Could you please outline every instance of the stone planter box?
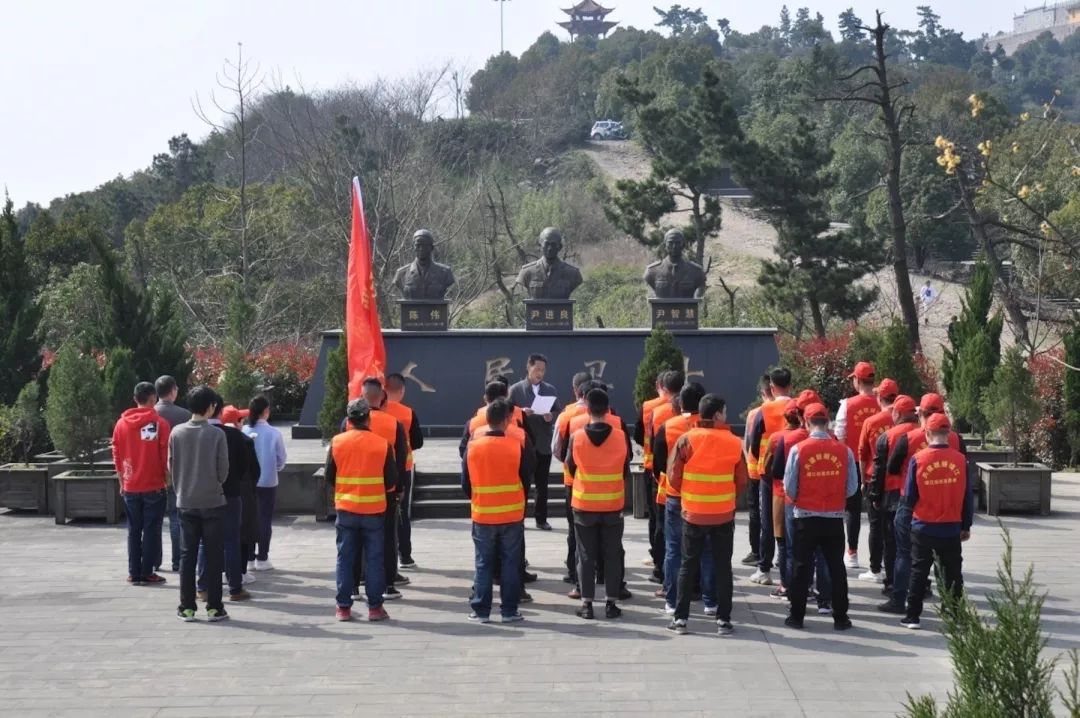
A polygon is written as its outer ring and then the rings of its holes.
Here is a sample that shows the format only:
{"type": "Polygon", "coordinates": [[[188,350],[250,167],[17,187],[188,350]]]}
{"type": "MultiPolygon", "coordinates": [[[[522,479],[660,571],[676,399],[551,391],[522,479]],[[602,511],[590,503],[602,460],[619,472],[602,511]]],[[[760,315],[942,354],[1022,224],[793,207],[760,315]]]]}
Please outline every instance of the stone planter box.
{"type": "Polygon", "coordinates": [[[968,465],[968,473],[976,494],[976,508],[980,511],[986,511],[987,505],[986,485],[982,478],[978,467],[978,463],[1006,463],[1012,458],[1012,452],[1006,449],[990,449],[978,448],[969,443],[966,449],[966,453],[968,465]]]}
{"type": "Polygon", "coordinates": [[[104,518],[106,523],[113,524],[118,523],[122,515],[122,508],[118,477],[115,472],[92,471],[83,469],[62,472],[52,478],[55,501],[54,508],[56,524],[62,525],[72,518],[104,518]]]}
{"type": "Polygon", "coordinates": [[[977,464],[980,476],[986,487],[987,507],[987,515],[996,516],[1003,512],[1037,512],[1044,516],[1050,514],[1051,498],[1051,470],[1044,465],[1036,463],[1019,463],[1015,465],[1005,462],[997,463],[981,462],[977,464]]]}
{"type": "Polygon", "coordinates": [[[18,510],[35,511],[41,515],[47,515],[49,511],[49,486],[47,465],[38,463],[22,464],[13,463],[0,465],[0,507],[18,510]]]}
{"type": "Polygon", "coordinates": [[[115,475],[115,468],[112,460],[104,461],[95,460],[92,465],[79,461],[73,461],[69,459],[65,459],[47,464],[47,469],[50,480],[62,473],[73,471],[82,471],[91,470],[99,474],[106,473],[115,475]]]}

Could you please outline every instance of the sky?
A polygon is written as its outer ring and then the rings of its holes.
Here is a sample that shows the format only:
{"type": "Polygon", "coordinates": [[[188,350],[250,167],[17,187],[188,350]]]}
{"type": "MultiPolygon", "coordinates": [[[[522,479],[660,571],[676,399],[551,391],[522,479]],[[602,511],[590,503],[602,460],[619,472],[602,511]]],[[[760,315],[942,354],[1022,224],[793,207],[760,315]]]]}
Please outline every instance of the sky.
{"type": "MultiPolygon", "coordinates": [[[[189,0],[183,4],[124,0],[49,0],[40,2],[0,1],[5,32],[0,47],[5,109],[0,114],[0,181],[19,208],[28,201],[44,204],[65,193],[89,190],[110,179],[148,166],[154,154],[167,150],[167,139],[182,132],[201,139],[209,130],[192,109],[196,97],[206,100],[226,57],[235,58],[239,41],[247,57],[258,63],[267,80],[318,91],[350,82],[364,84],[378,77],[400,77],[448,63],[470,74],[500,48],[500,3],[496,0],[304,0],[189,0]]],[[[885,10],[887,21],[899,27],[915,27],[915,4],[931,3],[945,25],[972,37],[1011,28],[1013,14],[1023,10],[1023,0],[879,0],[877,4],[848,0],[791,1],[791,10],[804,3],[823,15],[834,31],[836,15],[851,5],[864,20],[872,18],[875,7],[885,10]]],[[[506,50],[519,55],[546,29],[567,37],[555,24],[572,0],[508,0],[503,4],[506,50]]],[[[777,21],[782,2],[721,3],[714,0],[695,0],[681,4],[702,8],[712,20],[726,16],[737,31],[749,32],[777,21]]],[[[617,9],[609,18],[644,29],[656,23],[652,5],[670,6],[669,0],[606,0],[605,5],[617,9]]]]}

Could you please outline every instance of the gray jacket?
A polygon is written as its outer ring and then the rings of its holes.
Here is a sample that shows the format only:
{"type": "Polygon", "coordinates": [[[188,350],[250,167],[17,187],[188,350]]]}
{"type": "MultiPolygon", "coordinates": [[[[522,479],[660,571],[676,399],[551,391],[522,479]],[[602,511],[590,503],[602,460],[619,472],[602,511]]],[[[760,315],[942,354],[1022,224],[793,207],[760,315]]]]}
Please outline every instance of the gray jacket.
{"type": "Polygon", "coordinates": [[[209,509],[225,505],[226,501],[222,487],[228,477],[229,463],[226,434],[203,419],[195,418],[190,421],[179,425],[170,433],[168,465],[177,499],[177,509],[209,509]]]}
{"type": "Polygon", "coordinates": [[[191,412],[171,402],[160,400],[155,404],[154,408],[158,415],[168,423],[171,430],[181,424],[191,420],[192,416],[191,412]]]}

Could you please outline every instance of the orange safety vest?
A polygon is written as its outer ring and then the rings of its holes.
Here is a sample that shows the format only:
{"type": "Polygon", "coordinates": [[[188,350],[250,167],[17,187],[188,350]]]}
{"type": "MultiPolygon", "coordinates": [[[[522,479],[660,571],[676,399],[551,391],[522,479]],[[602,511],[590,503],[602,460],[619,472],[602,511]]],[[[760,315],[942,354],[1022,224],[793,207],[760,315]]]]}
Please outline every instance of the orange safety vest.
{"type": "Polygon", "coordinates": [[[393,450],[382,437],[370,431],[351,429],[332,437],[330,448],[337,471],[335,483],[335,510],[365,515],[384,514],[387,508],[384,470],[387,457],[393,450]]]}
{"type": "MultiPolygon", "coordinates": [[[[770,453],[773,453],[776,447],[783,441],[783,462],[785,467],[789,456],[795,445],[808,438],[809,434],[805,428],[801,427],[792,429],[786,429],[773,435],[770,439],[770,453]]],[[[784,487],[783,478],[778,479],[773,477],[773,495],[779,497],[786,498],[784,487]]]]}
{"type": "Polygon", "coordinates": [[[471,488],[471,513],[473,522],[480,524],[509,524],[523,521],[525,513],[525,493],[519,474],[522,446],[511,436],[484,436],[475,437],[469,444],[467,451],[467,463],[471,488]]]}
{"type": "MultiPolygon", "coordinates": [[[[906,494],[907,476],[911,461],[918,453],[928,447],[924,427],[915,427],[906,434],[908,445],[906,454],[901,469],[899,490],[902,496],[906,494]]],[[[959,435],[954,431],[950,431],[948,440],[949,448],[959,451],[960,443],[959,435]]]]}
{"type": "MultiPolygon", "coordinates": [[[[663,423],[669,462],[673,456],[675,445],[679,438],[691,429],[697,426],[698,416],[696,413],[677,415],[663,423]]],[[[663,492],[665,504],[668,497],[679,497],[680,493],[671,486],[667,478],[666,467],[662,468],[658,484],[657,503],[661,503],[660,496],[663,492]]]]}
{"type": "Polygon", "coordinates": [[[885,409],[865,421],[860,436],[860,444],[856,456],[862,468],[862,476],[864,483],[869,483],[871,479],[871,472],[873,467],[874,451],[878,438],[893,426],[892,409],[885,409]]]}
{"type": "Polygon", "coordinates": [[[759,406],[749,410],[745,424],[743,441],[744,455],[748,470],[748,476],[752,477],[760,475],[761,460],[753,457],[750,445],[750,439],[757,416],[762,408],[759,406]]]}
{"type": "MultiPolygon", "coordinates": [[[[647,426],[650,432],[650,444],[654,440],[659,427],[663,426],[667,421],[677,415],[674,406],[671,402],[661,404],[653,410],[650,422],[647,426]]],[[[656,502],[661,505],[666,504],[666,491],[664,484],[663,477],[667,467],[655,467],[655,454],[654,452],[654,462],[653,471],[657,478],[658,488],[656,502]]]]}
{"type": "MultiPolygon", "coordinates": [[[[520,406],[512,406],[512,416],[511,423],[524,427],[525,421],[525,417],[520,406]]],[[[478,417],[486,417],[486,412],[487,406],[486,404],[478,409],[475,416],[478,417]]]]}
{"type": "Polygon", "coordinates": [[[881,410],[876,396],[859,394],[845,400],[846,410],[846,426],[845,443],[855,456],[858,457],[859,443],[862,427],[866,422],[881,410]]]}
{"type": "MultiPolygon", "coordinates": [[[[398,421],[395,417],[381,409],[377,409],[370,412],[369,428],[371,432],[383,438],[390,446],[391,455],[396,459],[394,449],[396,444],[398,421]]],[[[393,492],[397,489],[390,489],[393,492]]]]}
{"type": "MultiPolygon", "coordinates": [[[[589,424],[591,418],[586,410],[584,413],[579,413],[568,420],[567,441],[570,441],[569,437],[589,424]]],[[[613,429],[621,429],[621,423],[616,420],[614,415],[609,411],[602,421],[607,424],[613,427],[613,429]]],[[[570,473],[568,468],[564,463],[563,468],[563,481],[565,486],[570,487],[574,486],[574,478],[570,473]]]]}
{"type": "Polygon", "coordinates": [[[685,434],[693,452],[683,468],[681,492],[681,503],[683,512],[688,515],[699,514],[716,515],[734,512],[736,507],[735,470],[742,457],[742,442],[726,427],[695,427],[689,429],[685,434]]]}
{"type": "Polygon", "coordinates": [[[622,511],[625,505],[624,470],[627,458],[625,433],[621,429],[615,427],[600,446],[593,445],[585,431],[576,431],[572,436],[572,453],[576,466],[576,473],[573,479],[571,505],[573,509],[586,512],[607,512],[622,511]]]}
{"type": "MultiPolygon", "coordinates": [[[[673,403],[670,400],[666,401],[662,401],[655,406],[645,420],[645,437],[650,453],[650,464],[656,474],[658,468],[653,464],[654,453],[652,450],[652,442],[655,437],[658,427],[662,426],[665,421],[676,415],[673,403]]],[[[663,470],[663,466],[658,470],[663,470]]]]}
{"type": "Polygon", "coordinates": [[[414,414],[412,409],[404,404],[394,401],[387,401],[383,409],[387,413],[400,422],[405,432],[407,449],[406,464],[406,470],[411,471],[413,467],[413,453],[411,444],[410,433],[414,419],[414,414]]]}
{"type": "Polygon", "coordinates": [[[758,460],[754,467],[755,473],[750,474],[751,478],[760,479],[764,469],[761,459],[766,452],[769,438],[775,433],[784,430],[787,423],[783,412],[789,398],[785,397],[772,400],[762,405],[760,409],[761,413],[764,418],[764,432],[760,438],[758,460]]]}
{"type": "MultiPolygon", "coordinates": [[[[486,436],[490,432],[490,428],[487,422],[486,416],[481,417],[475,417],[470,420],[469,428],[470,440],[480,436],[486,436]]],[[[506,428],[505,435],[518,441],[521,447],[524,448],[526,441],[526,435],[523,428],[515,424],[511,423],[506,428]]]]}
{"type": "Polygon", "coordinates": [[[905,435],[914,428],[918,428],[918,424],[912,421],[908,421],[896,425],[887,431],[885,435],[887,439],[886,445],[885,468],[886,474],[884,484],[884,488],[885,492],[901,491],[904,478],[899,474],[892,474],[888,472],[888,459],[891,455],[900,437],[905,435]]]}
{"type": "Polygon", "coordinates": [[[798,453],[797,467],[799,480],[798,495],[793,502],[798,508],[816,512],[841,512],[845,510],[847,495],[848,461],[848,450],[845,444],[834,438],[822,439],[811,437],[799,442],[796,446],[798,453]]]}
{"type": "Polygon", "coordinates": [[[652,399],[646,400],[642,405],[642,419],[643,425],[642,429],[643,439],[643,463],[644,469],[651,471],[653,467],[652,437],[651,424],[653,411],[661,405],[665,400],[661,395],[652,399]]]}
{"type": "Polygon", "coordinates": [[[959,523],[962,519],[966,485],[966,457],[955,448],[932,447],[921,450],[914,455],[916,470],[915,477],[918,490],[918,500],[913,509],[914,518],[925,523],[959,523]]]}

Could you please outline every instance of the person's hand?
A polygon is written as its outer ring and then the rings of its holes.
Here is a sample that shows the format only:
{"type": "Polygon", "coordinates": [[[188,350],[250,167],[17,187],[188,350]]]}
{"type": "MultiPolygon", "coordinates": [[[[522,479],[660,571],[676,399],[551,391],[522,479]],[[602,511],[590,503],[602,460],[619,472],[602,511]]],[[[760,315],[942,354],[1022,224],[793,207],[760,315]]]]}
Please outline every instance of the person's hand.
{"type": "Polygon", "coordinates": [[[971,536],[970,530],[966,531],[961,531],[960,538],[963,543],[969,540],[971,536]]]}
{"type": "Polygon", "coordinates": [[[552,421],[553,417],[552,413],[548,412],[543,415],[544,420],[549,423],[552,421]]]}
{"type": "Polygon", "coordinates": [[[530,408],[522,408],[522,414],[526,416],[530,416],[534,414],[533,410],[530,408]]]}

